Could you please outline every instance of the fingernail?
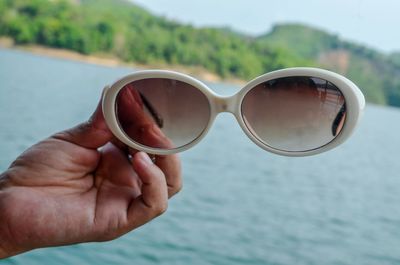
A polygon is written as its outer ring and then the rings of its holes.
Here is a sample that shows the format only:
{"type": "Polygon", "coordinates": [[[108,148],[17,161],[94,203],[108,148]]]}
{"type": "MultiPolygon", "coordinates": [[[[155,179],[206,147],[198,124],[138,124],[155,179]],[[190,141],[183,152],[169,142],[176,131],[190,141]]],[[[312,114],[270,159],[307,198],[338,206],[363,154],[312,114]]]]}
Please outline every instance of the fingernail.
{"type": "Polygon", "coordinates": [[[153,164],[153,163],[150,157],[144,152],[139,152],[138,154],[140,159],[145,165],[149,165],[153,164]]]}

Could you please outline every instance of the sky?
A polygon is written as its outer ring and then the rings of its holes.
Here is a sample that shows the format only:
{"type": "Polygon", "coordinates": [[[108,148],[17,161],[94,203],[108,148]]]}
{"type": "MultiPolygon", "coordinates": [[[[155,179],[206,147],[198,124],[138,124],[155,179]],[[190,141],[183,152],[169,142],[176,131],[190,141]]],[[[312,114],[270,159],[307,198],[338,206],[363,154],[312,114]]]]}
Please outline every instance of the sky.
{"type": "Polygon", "coordinates": [[[384,52],[400,51],[400,0],[394,0],[288,0],[271,1],[265,0],[248,0],[244,1],[226,0],[202,0],[198,1],[182,0],[130,0],[157,15],[162,15],[170,19],[185,23],[189,23],[196,26],[228,26],[238,31],[254,35],[258,35],[268,32],[275,23],[298,22],[316,27],[337,35],[344,39],[357,42],[384,52]]]}

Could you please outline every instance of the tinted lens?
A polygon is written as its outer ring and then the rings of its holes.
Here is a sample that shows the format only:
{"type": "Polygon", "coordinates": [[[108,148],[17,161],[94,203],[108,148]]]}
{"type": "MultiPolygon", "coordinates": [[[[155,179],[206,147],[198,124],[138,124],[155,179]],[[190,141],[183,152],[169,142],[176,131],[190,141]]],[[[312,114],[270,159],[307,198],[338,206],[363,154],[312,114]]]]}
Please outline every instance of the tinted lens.
{"type": "Polygon", "coordinates": [[[178,148],[188,144],[197,138],[203,131],[206,127],[210,118],[210,108],[208,100],[204,94],[196,88],[186,83],[172,79],[154,78],[135,81],[122,88],[117,97],[116,111],[118,120],[122,129],[128,137],[134,141],[143,145],[155,148],[170,149],[178,148]]]}
{"type": "Polygon", "coordinates": [[[245,96],[242,103],[242,113],[245,123],[254,136],[266,144],[276,149],[287,151],[306,151],[318,148],[332,141],[340,132],[343,127],[346,116],[346,109],[344,96],[336,86],[325,80],[319,78],[298,76],[296,77],[288,77],[271,80],[260,84],[249,91],[245,96]]]}

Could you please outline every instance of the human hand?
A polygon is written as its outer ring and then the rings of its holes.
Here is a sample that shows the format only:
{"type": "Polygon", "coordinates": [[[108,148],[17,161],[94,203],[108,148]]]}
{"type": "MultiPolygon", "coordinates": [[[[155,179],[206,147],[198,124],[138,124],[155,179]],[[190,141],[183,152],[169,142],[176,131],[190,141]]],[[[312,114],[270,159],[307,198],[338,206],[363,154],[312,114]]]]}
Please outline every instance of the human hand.
{"type": "Polygon", "coordinates": [[[89,120],[69,130],[55,134],[31,147],[17,158],[6,172],[0,175],[0,259],[38,248],[94,241],[107,241],[118,237],[148,222],[165,211],[167,207],[167,199],[179,191],[182,185],[180,160],[177,155],[167,156],[158,156],[155,163],[144,153],[131,150],[115,139],[105,123],[100,104],[89,120]]]}

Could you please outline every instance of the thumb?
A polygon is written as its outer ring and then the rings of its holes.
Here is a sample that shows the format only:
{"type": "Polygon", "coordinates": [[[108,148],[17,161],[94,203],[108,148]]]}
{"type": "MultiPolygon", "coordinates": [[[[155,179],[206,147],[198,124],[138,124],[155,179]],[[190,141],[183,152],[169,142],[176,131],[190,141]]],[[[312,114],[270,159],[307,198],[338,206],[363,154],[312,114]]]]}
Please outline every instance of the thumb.
{"type": "Polygon", "coordinates": [[[106,123],[103,115],[101,99],[97,106],[95,111],[92,115],[87,121],[80,124],[70,129],[57,133],[52,137],[59,139],[87,148],[96,149],[104,145],[111,140],[113,136],[106,123]]]}

